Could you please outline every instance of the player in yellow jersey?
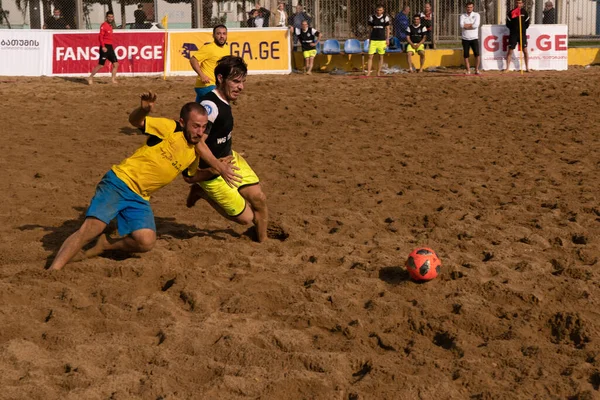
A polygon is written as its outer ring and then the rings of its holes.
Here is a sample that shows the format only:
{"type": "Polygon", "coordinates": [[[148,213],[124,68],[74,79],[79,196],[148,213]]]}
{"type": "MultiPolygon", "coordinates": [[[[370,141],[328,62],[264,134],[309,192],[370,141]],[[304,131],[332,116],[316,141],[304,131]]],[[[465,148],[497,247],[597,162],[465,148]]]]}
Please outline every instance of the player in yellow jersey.
{"type": "MultiPolygon", "coordinates": [[[[133,155],[113,167],[101,180],[92,199],[82,226],[63,243],[49,269],[59,270],[79,253],[83,247],[101,234],[112,219],[117,218],[118,231],[121,237],[114,240],[101,235],[95,246],[80,255],[85,258],[97,255],[107,250],[118,250],[130,252],[147,252],[153,248],[156,240],[156,228],[153,214],[148,197],[154,192],[172,181],[186,169],[195,162],[198,153],[205,153],[208,149],[202,138],[208,124],[207,112],[203,106],[195,102],[186,103],[181,110],[179,121],[147,116],[152,111],[157,96],[152,93],[141,95],[141,105],[130,114],[129,119],[131,124],[141,129],[148,137],[146,144],[137,149],[133,155]]],[[[227,160],[221,161],[213,157],[207,159],[205,154],[202,158],[220,175],[232,184],[240,180],[227,160]]]]}
{"type": "Polygon", "coordinates": [[[230,54],[229,46],[227,43],[227,28],[223,25],[218,25],[213,28],[213,37],[214,41],[204,44],[190,59],[190,64],[193,69],[198,75],[195,86],[196,98],[196,102],[199,102],[202,97],[216,88],[216,84],[214,70],[217,65],[218,60],[230,54]]]}

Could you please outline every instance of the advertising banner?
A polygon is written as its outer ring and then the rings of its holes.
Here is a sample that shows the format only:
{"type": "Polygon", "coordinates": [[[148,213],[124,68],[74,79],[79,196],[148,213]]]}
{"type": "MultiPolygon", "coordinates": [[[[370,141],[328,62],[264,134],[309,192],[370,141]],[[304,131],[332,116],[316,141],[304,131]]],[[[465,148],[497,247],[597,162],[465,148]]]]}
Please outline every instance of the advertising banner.
{"type": "MultiPolygon", "coordinates": [[[[164,69],[164,54],[165,36],[164,32],[134,32],[120,33],[114,32],[114,48],[119,64],[118,74],[123,75],[147,75],[161,73],[164,69]]],[[[52,61],[52,75],[68,75],[77,76],[88,75],[98,63],[100,48],[99,44],[98,33],[55,33],[53,38],[52,61]]],[[[99,71],[99,75],[110,73],[112,66],[107,60],[104,68],[99,71]]]]}
{"type": "MultiPolygon", "coordinates": [[[[228,43],[230,50],[230,54],[242,57],[248,65],[249,74],[285,74],[291,72],[291,63],[289,37],[289,31],[284,28],[267,28],[263,29],[255,28],[245,29],[229,29],[228,34],[228,43]]],[[[212,30],[196,30],[183,32],[179,31],[169,32],[170,65],[169,70],[169,75],[196,75],[190,66],[189,59],[203,44],[213,41],[212,30]]]]}
{"type": "Polygon", "coordinates": [[[51,33],[37,30],[18,30],[0,29],[0,75],[5,76],[39,76],[46,75],[49,71],[51,33]]]}
{"type": "MultiPolygon", "coordinates": [[[[564,25],[548,25],[531,25],[527,30],[527,46],[529,54],[529,68],[535,70],[568,70],[568,27],[564,25]]],[[[507,27],[502,25],[483,25],[481,31],[481,65],[483,70],[505,70],[509,38],[509,31],[507,27]]],[[[513,53],[511,69],[520,70],[520,47],[518,46],[513,53]]]]}

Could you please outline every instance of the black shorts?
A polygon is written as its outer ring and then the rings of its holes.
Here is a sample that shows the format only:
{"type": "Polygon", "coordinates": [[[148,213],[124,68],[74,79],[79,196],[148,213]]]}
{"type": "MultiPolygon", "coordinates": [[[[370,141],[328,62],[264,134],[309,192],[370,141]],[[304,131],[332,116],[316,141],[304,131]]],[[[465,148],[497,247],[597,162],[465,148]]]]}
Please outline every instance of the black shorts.
{"type": "MultiPolygon", "coordinates": [[[[516,34],[510,33],[509,42],[509,49],[514,50],[516,47],[517,43],[521,42],[520,41],[520,37],[518,31],[516,34]]],[[[527,48],[527,39],[526,34],[523,34],[522,40],[523,38],[522,46],[520,47],[524,48],[527,48]]]]}
{"type": "Polygon", "coordinates": [[[112,45],[106,44],[105,46],[107,50],[106,52],[102,52],[102,46],[100,46],[100,49],[99,54],[100,52],[99,63],[100,65],[104,65],[106,61],[107,60],[114,64],[118,62],[117,58],[112,45]]]}
{"type": "Polygon", "coordinates": [[[462,42],[464,59],[469,58],[469,50],[472,49],[474,57],[478,57],[479,55],[479,43],[478,39],[468,40],[464,40],[463,38],[462,42]]]}

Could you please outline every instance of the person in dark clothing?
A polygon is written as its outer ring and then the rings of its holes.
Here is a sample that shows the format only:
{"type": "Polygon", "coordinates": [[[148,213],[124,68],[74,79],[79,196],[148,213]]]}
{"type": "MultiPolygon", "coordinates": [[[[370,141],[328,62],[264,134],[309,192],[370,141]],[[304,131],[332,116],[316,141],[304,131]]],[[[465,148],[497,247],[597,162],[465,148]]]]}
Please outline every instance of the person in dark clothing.
{"type": "Polygon", "coordinates": [[[545,24],[555,24],[556,22],[556,11],[553,5],[552,1],[548,1],[545,3],[545,7],[543,11],[543,16],[542,23],[545,24]]]}
{"type": "Polygon", "coordinates": [[[256,27],[260,28],[269,26],[269,20],[271,12],[265,8],[260,5],[260,3],[256,3],[255,8],[249,13],[250,17],[247,22],[249,27],[256,27]]]}
{"type": "Polygon", "coordinates": [[[509,71],[511,61],[513,52],[517,45],[519,43],[524,55],[526,72],[529,72],[528,63],[529,59],[527,47],[527,39],[526,32],[530,23],[530,18],[526,10],[523,8],[524,4],[522,0],[516,0],[516,8],[507,13],[506,24],[509,30],[509,47],[507,55],[505,72],[509,71]]]}
{"type": "Polygon", "coordinates": [[[393,21],[394,33],[401,43],[406,41],[406,31],[410,24],[410,8],[408,5],[404,5],[402,11],[397,14],[393,21]]]}
{"type": "Polygon", "coordinates": [[[70,29],[69,25],[61,14],[60,9],[54,9],[53,15],[46,19],[44,24],[43,29],[70,29]]]}
{"type": "Polygon", "coordinates": [[[146,14],[143,9],[143,5],[142,4],[138,4],[138,9],[134,11],[135,24],[134,27],[136,29],[144,29],[146,28],[145,23],[147,17],[146,14]]]}

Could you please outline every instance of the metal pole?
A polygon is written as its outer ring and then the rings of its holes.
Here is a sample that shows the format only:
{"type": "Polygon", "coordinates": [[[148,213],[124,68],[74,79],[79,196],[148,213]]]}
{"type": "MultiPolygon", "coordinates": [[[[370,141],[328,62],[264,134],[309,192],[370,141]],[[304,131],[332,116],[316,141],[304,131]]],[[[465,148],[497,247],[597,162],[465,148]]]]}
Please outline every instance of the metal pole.
{"type": "Polygon", "coordinates": [[[159,16],[158,11],[158,0],[154,0],[154,19],[153,21],[158,23],[159,21],[160,23],[161,19],[159,16]]]}
{"type": "Polygon", "coordinates": [[[83,0],[76,0],[75,2],[76,10],[75,17],[76,19],[77,29],[85,29],[84,19],[83,4],[83,0]]]}
{"type": "MultiPolygon", "coordinates": [[[[195,1],[197,5],[196,10],[197,8],[197,15],[198,27],[202,28],[203,27],[204,9],[203,2],[200,0],[193,0],[191,1],[195,1]]],[[[211,0],[202,0],[205,1],[213,1],[211,0]]]]}

